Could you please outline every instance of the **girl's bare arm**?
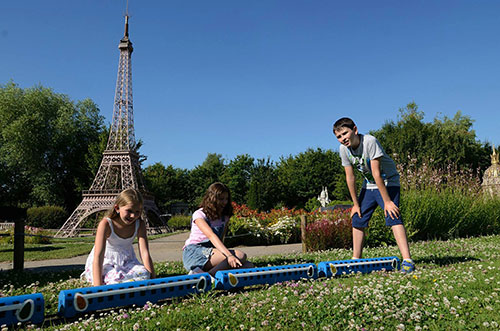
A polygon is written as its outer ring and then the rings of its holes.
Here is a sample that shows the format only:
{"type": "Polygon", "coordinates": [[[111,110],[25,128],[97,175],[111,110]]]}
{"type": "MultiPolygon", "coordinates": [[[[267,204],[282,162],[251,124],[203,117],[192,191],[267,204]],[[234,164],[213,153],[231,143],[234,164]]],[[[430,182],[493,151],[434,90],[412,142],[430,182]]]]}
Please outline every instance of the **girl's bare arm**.
{"type": "Polygon", "coordinates": [[[102,285],[102,273],[104,256],[106,245],[106,240],[109,236],[111,231],[109,225],[108,221],[106,219],[102,219],[99,224],[97,228],[94,249],[94,254],[92,270],[92,275],[93,285],[96,286],[102,285]]]}
{"type": "Polygon", "coordinates": [[[203,218],[199,218],[194,221],[199,228],[207,237],[211,242],[217,250],[218,250],[227,258],[228,264],[232,267],[239,267],[242,265],[241,261],[230,252],[217,235],[213,232],[211,228],[203,218]]]}
{"type": "Polygon", "coordinates": [[[138,233],[138,243],[140,256],[145,268],[150,272],[151,278],[155,278],[156,276],[152,259],[150,254],[146,228],[145,222],[139,219],[140,223],[138,233]]]}

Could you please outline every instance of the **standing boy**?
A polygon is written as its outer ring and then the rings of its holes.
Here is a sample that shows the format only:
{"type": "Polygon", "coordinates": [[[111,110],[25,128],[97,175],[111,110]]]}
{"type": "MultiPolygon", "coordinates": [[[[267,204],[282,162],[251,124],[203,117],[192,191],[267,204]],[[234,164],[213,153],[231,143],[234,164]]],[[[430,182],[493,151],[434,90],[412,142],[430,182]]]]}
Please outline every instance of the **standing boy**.
{"type": "Polygon", "coordinates": [[[353,258],[358,259],[362,257],[363,242],[365,234],[364,230],[367,226],[374,211],[378,205],[383,209],[387,226],[391,226],[398,246],[403,258],[402,271],[408,273],[413,271],[415,267],[411,258],[405,229],[403,225],[399,208],[400,188],[399,175],[394,162],[386,153],[376,138],[370,135],[359,134],[355,123],[349,118],[341,118],[334,123],[333,133],[341,144],[339,151],[346,175],[347,184],[353,203],[351,214],[353,230],[353,258]],[[353,165],[364,175],[363,187],[358,198],[356,190],[355,177],[353,165]]]}

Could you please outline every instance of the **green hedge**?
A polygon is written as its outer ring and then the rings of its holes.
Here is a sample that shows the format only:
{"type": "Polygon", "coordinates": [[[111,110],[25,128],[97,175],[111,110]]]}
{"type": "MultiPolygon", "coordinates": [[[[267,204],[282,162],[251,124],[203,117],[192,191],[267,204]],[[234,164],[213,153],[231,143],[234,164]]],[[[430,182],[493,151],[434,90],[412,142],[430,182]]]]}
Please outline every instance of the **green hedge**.
{"type": "MultiPolygon", "coordinates": [[[[51,232],[41,228],[37,228],[28,226],[25,226],[25,231],[24,244],[51,244],[52,242],[51,237],[55,234],[51,232]]],[[[8,230],[0,231],[1,236],[0,237],[0,244],[9,244],[9,245],[14,243],[14,226],[8,230]]]]}
{"type": "Polygon", "coordinates": [[[183,230],[188,229],[189,231],[191,224],[191,216],[189,215],[173,215],[167,222],[169,227],[173,229],[174,230],[183,230]]]}
{"type": "MultiPolygon", "coordinates": [[[[479,194],[465,194],[450,189],[439,192],[432,190],[413,190],[402,192],[400,207],[406,230],[410,241],[439,239],[444,240],[455,238],[494,234],[500,233],[500,199],[489,198],[479,194]]],[[[385,221],[382,208],[378,208],[374,213],[367,231],[366,244],[373,247],[395,243],[390,227],[385,226],[385,221]]]]}
{"type": "Polygon", "coordinates": [[[64,223],[67,219],[68,215],[64,208],[57,206],[44,206],[42,207],[32,207],[27,210],[27,218],[26,225],[40,228],[49,229],[59,229],[64,223]]]}

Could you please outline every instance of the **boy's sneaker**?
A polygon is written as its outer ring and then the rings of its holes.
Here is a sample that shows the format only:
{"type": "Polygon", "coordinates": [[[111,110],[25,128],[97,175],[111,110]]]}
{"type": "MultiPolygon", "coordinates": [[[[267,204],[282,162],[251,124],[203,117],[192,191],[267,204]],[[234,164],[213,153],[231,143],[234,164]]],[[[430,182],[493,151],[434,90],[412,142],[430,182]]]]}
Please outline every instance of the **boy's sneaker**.
{"type": "Polygon", "coordinates": [[[204,272],[201,268],[197,267],[189,271],[188,275],[190,275],[204,273],[204,272]]]}
{"type": "Polygon", "coordinates": [[[401,265],[401,272],[406,273],[410,273],[414,271],[415,269],[415,265],[413,261],[414,260],[408,259],[404,259],[401,265]]]}

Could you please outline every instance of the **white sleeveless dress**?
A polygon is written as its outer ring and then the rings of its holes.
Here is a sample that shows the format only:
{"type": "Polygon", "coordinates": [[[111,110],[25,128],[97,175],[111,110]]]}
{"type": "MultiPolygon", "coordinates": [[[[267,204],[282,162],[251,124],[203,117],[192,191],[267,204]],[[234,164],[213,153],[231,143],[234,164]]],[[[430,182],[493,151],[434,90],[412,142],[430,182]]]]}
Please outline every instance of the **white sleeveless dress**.
{"type": "MultiPolygon", "coordinates": [[[[110,218],[106,218],[111,228],[111,233],[109,237],[106,241],[102,272],[102,279],[104,284],[114,284],[129,281],[136,281],[150,278],[150,274],[144,266],[140,263],[135,254],[133,247],[133,242],[137,235],[140,220],[136,220],[135,231],[131,237],[125,239],[120,237],[114,232],[113,223],[110,218]]],[[[95,245],[87,258],[85,270],[80,277],[92,283],[92,274],[95,245]]]]}

